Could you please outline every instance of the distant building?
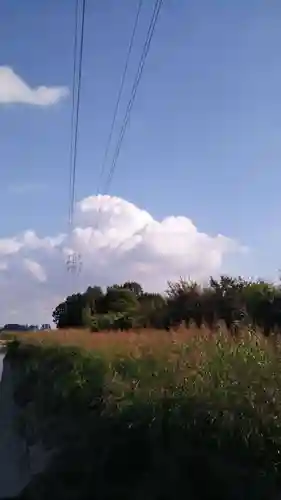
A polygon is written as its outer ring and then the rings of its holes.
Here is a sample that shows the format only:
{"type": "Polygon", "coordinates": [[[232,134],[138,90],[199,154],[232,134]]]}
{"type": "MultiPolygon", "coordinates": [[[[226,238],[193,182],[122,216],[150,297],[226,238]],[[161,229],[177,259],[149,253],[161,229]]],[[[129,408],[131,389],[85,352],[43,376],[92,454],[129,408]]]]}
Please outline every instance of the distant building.
{"type": "Polygon", "coordinates": [[[20,331],[43,331],[52,329],[50,324],[33,325],[29,325],[27,323],[26,325],[18,324],[5,324],[1,329],[2,332],[5,331],[15,332],[20,331]]]}
{"type": "Polygon", "coordinates": [[[3,331],[27,331],[28,329],[28,325],[12,324],[5,324],[2,330],[3,331]]]}

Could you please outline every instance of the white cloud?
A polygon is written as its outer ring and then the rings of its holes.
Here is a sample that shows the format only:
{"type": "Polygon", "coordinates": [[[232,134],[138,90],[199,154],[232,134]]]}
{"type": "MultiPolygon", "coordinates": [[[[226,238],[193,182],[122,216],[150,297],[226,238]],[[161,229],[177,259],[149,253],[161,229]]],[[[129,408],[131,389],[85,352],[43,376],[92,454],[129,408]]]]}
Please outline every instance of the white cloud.
{"type": "Polygon", "coordinates": [[[47,279],[46,273],[43,267],[37,262],[33,260],[26,258],[22,261],[24,266],[31,274],[31,275],[35,278],[40,282],[45,282],[47,279]]]}
{"type": "Polygon", "coordinates": [[[29,230],[12,238],[0,238],[0,256],[6,271],[0,273],[0,324],[14,320],[33,323],[49,321],[52,310],[65,296],[75,290],[84,289],[91,284],[106,285],[127,280],[139,280],[147,290],[165,290],[168,280],[175,280],[182,276],[201,280],[220,271],[225,256],[231,252],[240,252],[243,248],[233,240],[221,235],[213,236],[200,232],[191,220],[185,217],[168,217],[160,221],[155,220],[149,213],[120,198],[102,195],[85,198],[77,204],[76,217],[76,226],[71,235],[60,234],[54,237],[39,237],[34,231],[29,230]],[[67,273],[66,264],[67,255],[72,252],[80,253],[83,264],[81,273],[73,278],[67,273]]]}
{"type": "Polygon", "coordinates": [[[68,89],[62,86],[48,87],[44,86],[40,86],[32,88],[18,75],[14,71],[11,67],[5,66],[0,66],[0,104],[19,103],[41,106],[49,106],[55,104],[68,95],[68,89]]]}
{"type": "Polygon", "coordinates": [[[22,245],[22,243],[15,238],[1,238],[0,241],[0,255],[7,255],[14,254],[18,252],[22,245]]]}

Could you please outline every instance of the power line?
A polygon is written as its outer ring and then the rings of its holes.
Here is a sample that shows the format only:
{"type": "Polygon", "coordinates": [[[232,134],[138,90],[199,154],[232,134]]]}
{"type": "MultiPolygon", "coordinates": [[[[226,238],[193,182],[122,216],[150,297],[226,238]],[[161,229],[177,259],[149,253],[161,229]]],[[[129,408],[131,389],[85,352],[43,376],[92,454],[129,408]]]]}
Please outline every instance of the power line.
{"type": "Polygon", "coordinates": [[[128,68],[129,63],[133,47],[138,24],[141,10],[143,4],[143,0],[139,0],[138,3],[137,11],[130,40],[126,58],[121,80],[121,81],[114,110],[109,135],[107,141],[104,155],[99,179],[98,183],[97,194],[99,193],[100,185],[105,169],[107,159],[115,124],[120,102],[121,97],[123,92],[124,84],[126,79],[128,68]]]}
{"type": "Polygon", "coordinates": [[[124,138],[129,120],[133,107],[135,100],[138,88],[142,77],[147,57],[150,49],[151,43],[155,30],[163,2],[163,0],[156,0],[153,12],[147,34],[143,49],[137,71],[134,82],[132,87],[131,94],[126,110],[123,122],[117,142],[116,148],[115,149],[111,166],[105,185],[104,191],[107,192],[109,188],[116,169],[117,163],[124,138]]]}
{"type": "MultiPolygon", "coordinates": [[[[120,102],[122,95],[127,73],[132,51],[134,45],[137,28],[138,26],[141,9],[143,5],[143,0],[139,0],[138,3],[136,15],[130,39],[124,66],[122,74],[121,81],[113,114],[113,116],[107,141],[100,174],[97,188],[96,192],[96,196],[98,196],[100,189],[101,184],[106,165],[108,155],[112,137],[115,125],[120,102]]],[[[99,204],[97,212],[96,222],[94,228],[97,231],[99,224],[99,219],[101,211],[101,204],[99,204]]]]}
{"type": "MultiPolygon", "coordinates": [[[[115,171],[121,148],[130,116],[136,96],[138,88],[143,72],[146,60],[150,49],[151,43],[155,30],[161,9],[163,4],[163,0],[156,0],[153,12],[147,34],[143,49],[137,71],[136,76],[132,88],[131,92],[131,96],[127,106],[123,122],[120,132],[116,147],[113,158],[111,168],[109,172],[106,187],[108,191],[108,189],[112,180],[115,171]]],[[[139,229],[137,231],[119,243],[115,249],[117,251],[128,241],[139,233],[139,229]]]]}
{"type": "MultiPolygon", "coordinates": [[[[77,56],[79,60],[74,61],[74,72],[78,71],[77,78],[77,91],[73,98],[73,109],[71,146],[72,155],[71,156],[70,194],[69,222],[70,228],[72,228],[75,199],[76,172],[77,168],[77,148],[79,127],[80,109],[81,83],[82,69],[84,46],[84,30],[85,20],[86,0],[82,0],[81,15],[81,26],[78,56],[77,55],[78,45],[78,8],[79,0],[76,0],[76,17],[75,40],[74,45],[75,55],[74,60],[77,56]]],[[[73,78],[76,80],[76,73],[73,78]]],[[[73,92],[75,93],[75,83],[73,92]]]]}
{"type": "MultiPolygon", "coordinates": [[[[82,14],[80,40],[78,61],[74,62],[74,87],[72,119],[71,156],[70,187],[70,198],[69,221],[70,228],[72,228],[75,196],[77,150],[78,135],[79,129],[81,78],[83,57],[84,35],[85,11],[86,0],[82,0],[82,14]],[[75,87],[77,68],[78,66],[77,87],[77,93],[75,94],[75,87]]],[[[110,169],[105,186],[105,192],[107,191],[112,181],[116,168],[118,159],[130,117],[149,51],[163,2],[163,0],[155,0],[153,12],[147,32],[146,37],[130,96],[114,153],[110,169]]],[[[106,147],[104,161],[102,165],[101,177],[104,170],[112,136],[121,97],[127,72],[130,57],[133,45],[142,3],[142,1],[139,1],[137,14],[129,46],[124,69],[111,125],[108,141],[106,147]]],[[[77,57],[78,39],[78,8],[79,0],[76,0],[76,18],[75,35],[76,41],[74,41],[75,58],[77,57]]],[[[76,269],[76,254],[72,254],[69,258],[68,266],[76,269]]],[[[100,213],[100,206],[97,212],[100,213]]]]}
{"type": "MultiPolygon", "coordinates": [[[[73,50],[73,66],[72,99],[71,125],[70,154],[69,194],[69,235],[73,228],[73,218],[75,202],[75,189],[76,181],[77,159],[77,149],[79,128],[80,108],[81,83],[83,59],[84,39],[85,14],[86,8],[86,0],[82,0],[82,3],[78,0],[76,0],[75,7],[74,45],[73,50]],[[81,4],[81,20],[79,26],[79,6],[81,4]]],[[[80,255],[72,252],[68,257],[66,262],[67,270],[71,272],[80,272],[82,263],[80,255]]]]}
{"type": "Polygon", "coordinates": [[[79,0],[76,0],[75,4],[74,25],[74,33],[73,56],[73,64],[72,87],[72,97],[71,120],[70,152],[70,156],[69,183],[69,217],[68,215],[69,227],[72,223],[72,218],[71,205],[70,203],[72,190],[73,172],[73,154],[74,144],[73,144],[75,121],[76,92],[77,65],[77,55],[78,33],[79,9],[79,0]]]}

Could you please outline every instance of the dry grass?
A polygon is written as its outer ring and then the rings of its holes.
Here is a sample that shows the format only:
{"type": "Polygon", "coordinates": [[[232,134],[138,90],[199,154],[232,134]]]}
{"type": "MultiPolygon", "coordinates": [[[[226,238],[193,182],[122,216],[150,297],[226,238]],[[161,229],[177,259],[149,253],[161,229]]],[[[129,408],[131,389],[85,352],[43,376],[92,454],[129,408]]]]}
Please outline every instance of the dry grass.
{"type": "MultiPolygon", "coordinates": [[[[134,352],[136,348],[147,349],[152,350],[156,353],[159,349],[162,351],[173,346],[180,346],[191,343],[193,344],[214,342],[218,337],[218,333],[214,333],[205,327],[199,328],[195,327],[187,328],[182,326],[170,331],[155,329],[141,329],[125,331],[120,331],[92,332],[86,329],[62,329],[46,331],[24,332],[15,332],[3,333],[1,336],[2,342],[16,338],[21,342],[45,344],[43,345],[58,344],[61,346],[74,346],[88,350],[115,350],[122,351],[127,353],[134,352]]],[[[268,342],[262,335],[257,333],[254,337],[247,329],[240,332],[238,339],[240,341],[248,341],[250,337],[264,347],[268,342]]],[[[227,341],[231,342],[231,338],[228,331],[222,326],[219,329],[219,338],[224,337],[227,341]]]]}
{"type": "MultiPolygon", "coordinates": [[[[222,329],[220,335],[215,334],[204,328],[189,328],[181,327],[176,330],[172,331],[148,329],[133,330],[125,332],[113,331],[94,333],[84,329],[69,329],[19,333],[8,334],[7,339],[16,338],[22,343],[39,345],[45,347],[56,345],[63,347],[75,347],[90,353],[94,352],[100,355],[110,367],[116,362],[127,360],[130,364],[135,362],[152,363],[170,370],[179,382],[203,362],[216,347],[218,339],[228,344],[230,340],[229,334],[222,329]]],[[[151,382],[157,387],[155,377],[151,382]]]]}
{"type": "Polygon", "coordinates": [[[46,331],[30,332],[14,332],[1,336],[6,339],[16,338],[22,342],[33,343],[37,343],[49,345],[54,343],[63,346],[74,346],[88,350],[99,350],[122,351],[128,353],[134,352],[136,348],[153,350],[153,351],[169,349],[173,345],[177,345],[181,346],[192,339],[202,339],[212,335],[208,330],[195,328],[188,329],[184,328],[180,328],[175,331],[171,331],[147,329],[133,330],[125,332],[113,331],[94,333],[84,329],[66,329],[46,331]]]}
{"type": "Polygon", "coordinates": [[[42,479],[40,494],[24,497],[45,499],[54,498],[63,483],[61,500],[87,498],[85,492],[94,491],[96,500],[122,498],[126,500],[148,498],[152,500],[187,498],[190,488],[196,491],[198,500],[245,498],[264,500],[272,497],[281,482],[280,446],[281,440],[281,362],[279,347],[273,353],[270,343],[245,331],[234,341],[226,331],[216,335],[205,329],[181,329],[170,332],[146,329],[138,331],[93,333],[83,330],[64,330],[13,334],[22,342],[9,345],[8,354],[19,364],[20,374],[16,395],[27,425],[31,418],[38,423],[47,445],[58,439],[67,444],[60,458],[42,479]],[[73,474],[77,497],[69,489],[69,479],[73,474]],[[210,494],[206,496],[205,484],[210,494]],[[75,352],[74,346],[82,349],[75,352]]]}
{"type": "MultiPolygon", "coordinates": [[[[179,383],[186,377],[204,365],[222,349],[231,355],[238,348],[246,352],[259,350],[264,351],[271,349],[271,345],[260,335],[254,337],[247,331],[241,332],[238,342],[230,337],[229,332],[221,328],[219,333],[214,333],[206,328],[189,328],[181,327],[176,330],[168,332],[164,330],[142,329],[123,332],[119,331],[113,331],[94,333],[84,329],[67,329],[7,334],[6,338],[15,338],[25,344],[33,344],[45,347],[57,346],[62,347],[74,347],[90,353],[100,355],[107,365],[110,376],[115,380],[115,375],[111,373],[116,369],[115,364],[124,363],[143,365],[146,373],[147,369],[146,363],[156,366],[159,371],[160,384],[163,373],[162,366],[165,371],[169,371],[175,382],[179,383]]],[[[149,383],[157,387],[155,375],[150,372],[150,377],[154,377],[149,383]]],[[[147,376],[145,376],[146,384],[148,381],[147,376]]],[[[130,379],[130,369],[128,375],[130,379]]]]}

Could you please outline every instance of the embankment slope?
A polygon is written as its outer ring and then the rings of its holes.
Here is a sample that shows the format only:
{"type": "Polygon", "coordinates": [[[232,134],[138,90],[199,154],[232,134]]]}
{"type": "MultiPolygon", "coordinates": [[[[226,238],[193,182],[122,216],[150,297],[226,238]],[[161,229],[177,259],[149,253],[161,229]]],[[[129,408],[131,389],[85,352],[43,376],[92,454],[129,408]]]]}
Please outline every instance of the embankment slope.
{"type": "Polygon", "coordinates": [[[4,360],[5,352],[3,348],[0,352],[0,372],[1,376],[0,389],[0,498],[8,498],[16,496],[20,493],[27,484],[30,478],[26,448],[24,439],[20,436],[17,429],[19,409],[17,407],[14,400],[14,382],[13,373],[9,361],[4,360]]]}
{"type": "Polygon", "coordinates": [[[33,478],[20,498],[31,500],[183,500],[236,500],[246,498],[253,500],[275,500],[281,485],[281,372],[280,353],[249,338],[236,343],[225,339],[188,341],[172,335],[165,345],[155,344],[127,336],[124,345],[116,345],[116,333],[111,340],[108,336],[106,347],[98,347],[90,352],[58,345],[10,344],[8,358],[14,369],[19,372],[15,397],[22,411],[23,428],[33,430],[33,440],[41,439],[46,447],[57,450],[45,471],[33,478]]]}

